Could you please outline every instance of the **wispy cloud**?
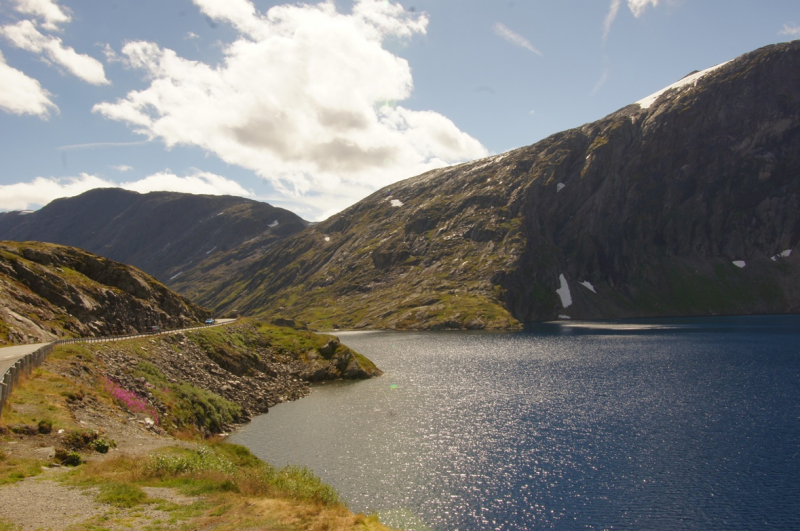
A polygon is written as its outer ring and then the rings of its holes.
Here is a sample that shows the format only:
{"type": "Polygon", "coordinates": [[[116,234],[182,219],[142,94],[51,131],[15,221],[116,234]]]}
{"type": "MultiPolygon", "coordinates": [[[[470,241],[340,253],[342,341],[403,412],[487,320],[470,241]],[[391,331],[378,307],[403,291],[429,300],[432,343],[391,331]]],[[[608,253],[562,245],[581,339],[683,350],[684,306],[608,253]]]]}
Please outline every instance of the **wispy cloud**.
{"type": "Polygon", "coordinates": [[[610,72],[610,68],[606,67],[598,81],[596,83],[591,92],[591,95],[595,95],[599,91],[609,78],[610,72]]]}
{"type": "Polygon", "coordinates": [[[602,39],[605,43],[609,34],[613,23],[617,16],[619,9],[621,5],[621,0],[612,0],[609,9],[609,11],[604,19],[602,39]]]}
{"type": "Polygon", "coordinates": [[[537,49],[524,37],[520,35],[501,23],[497,22],[492,27],[494,33],[509,42],[517,46],[528,50],[540,56],[543,54],[537,49]]]}
{"type": "Polygon", "coordinates": [[[125,172],[130,171],[134,169],[132,166],[126,165],[117,165],[115,166],[111,166],[113,170],[114,169],[120,172],[125,172]]]}
{"type": "Polygon", "coordinates": [[[60,146],[55,149],[63,151],[89,149],[98,149],[115,147],[134,146],[143,145],[148,143],[148,141],[137,141],[133,142],[103,142],[79,144],[60,146]]]}
{"type": "Polygon", "coordinates": [[[784,35],[792,37],[796,37],[800,36],[800,26],[793,24],[788,24],[787,22],[779,32],[780,35],[784,35]]]}
{"type": "Polygon", "coordinates": [[[628,0],[628,6],[634,17],[639,18],[644,12],[648,5],[649,6],[657,7],[659,0],[628,0]]]}
{"type": "MultiPolygon", "coordinates": [[[[611,0],[609,10],[604,20],[602,38],[603,42],[606,41],[612,26],[618,14],[620,8],[622,4],[622,0],[611,0]]],[[[627,0],[627,5],[634,17],[639,18],[644,12],[648,6],[658,7],[659,0],[627,0]]]]}

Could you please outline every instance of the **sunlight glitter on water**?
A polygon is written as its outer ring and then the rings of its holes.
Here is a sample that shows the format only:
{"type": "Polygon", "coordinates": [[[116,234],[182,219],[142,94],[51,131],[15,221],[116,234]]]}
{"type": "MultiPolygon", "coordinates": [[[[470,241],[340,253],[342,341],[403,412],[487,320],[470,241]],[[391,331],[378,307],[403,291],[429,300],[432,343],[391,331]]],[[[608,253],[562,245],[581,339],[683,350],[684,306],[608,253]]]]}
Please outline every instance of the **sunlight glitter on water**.
{"type": "Polygon", "coordinates": [[[548,329],[524,333],[395,333],[341,334],[341,340],[374,360],[387,374],[371,381],[323,384],[301,401],[278,406],[232,437],[275,465],[304,464],[340,490],[354,510],[380,511],[391,525],[404,526],[411,519],[437,530],[508,529],[784,529],[800,525],[793,508],[800,504],[800,490],[793,478],[800,472],[797,459],[800,436],[800,359],[796,349],[800,320],[781,333],[748,330],[733,334],[717,321],[681,328],[668,321],[664,329],[555,331],[548,329]]]}

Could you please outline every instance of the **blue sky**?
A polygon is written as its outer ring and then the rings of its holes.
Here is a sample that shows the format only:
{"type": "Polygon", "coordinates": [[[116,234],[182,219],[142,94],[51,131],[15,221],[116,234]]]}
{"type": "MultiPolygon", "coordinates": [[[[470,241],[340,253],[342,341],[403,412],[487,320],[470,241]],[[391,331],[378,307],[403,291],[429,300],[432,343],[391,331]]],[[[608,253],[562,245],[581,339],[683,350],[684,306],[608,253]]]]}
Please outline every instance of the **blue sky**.
{"type": "Polygon", "coordinates": [[[119,186],[142,192],[157,190],[240,195],[287,208],[310,220],[324,219],[380,187],[433,168],[507,151],[599,118],[671,84],[692,71],[705,69],[767,44],[800,38],[800,5],[796,1],[636,0],[490,1],[468,0],[348,0],[302,4],[254,0],[0,0],[0,154],[0,210],[35,209],[58,197],[73,195],[98,186],[119,186]]]}

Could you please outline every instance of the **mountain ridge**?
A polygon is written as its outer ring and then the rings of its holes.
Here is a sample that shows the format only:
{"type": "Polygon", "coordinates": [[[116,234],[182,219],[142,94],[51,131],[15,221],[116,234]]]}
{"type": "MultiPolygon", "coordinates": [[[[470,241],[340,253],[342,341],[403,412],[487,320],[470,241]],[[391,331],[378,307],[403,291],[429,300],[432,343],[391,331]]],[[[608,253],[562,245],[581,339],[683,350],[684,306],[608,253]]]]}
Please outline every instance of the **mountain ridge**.
{"type": "Polygon", "coordinates": [[[92,189],[76,197],[57,199],[36,212],[0,212],[0,239],[20,241],[35,240],[76,247],[138,267],[168,284],[213,260],[216,254],[228,251],[250,241],[265,246],[302,230],[308,223],[289,211],[261,202],[241,197],[186,194],[171,192],[152,192],[144,194],[116,188],[92,189]]]}
{"type": "Polygon", "coordinates": [[[797,246],[800,235],[800,117],[800,41],[761,48],[708,71],[693,82],[665,91],[648,107],[633,103],[595,122],[555,134],[535,144],[489,158],[429,172],[386,187],[331,218],[280,243],[238,275],[219,284],[214,295],[197,300],[220,309],[283,314],[321,326],[367,328],[502,328],[565,316],[582,319],[745,313],[800,312],[800,275],[795,255],[770,259],[797,246]],[[559,297],[563,277],[572,303],[559,297]]]}

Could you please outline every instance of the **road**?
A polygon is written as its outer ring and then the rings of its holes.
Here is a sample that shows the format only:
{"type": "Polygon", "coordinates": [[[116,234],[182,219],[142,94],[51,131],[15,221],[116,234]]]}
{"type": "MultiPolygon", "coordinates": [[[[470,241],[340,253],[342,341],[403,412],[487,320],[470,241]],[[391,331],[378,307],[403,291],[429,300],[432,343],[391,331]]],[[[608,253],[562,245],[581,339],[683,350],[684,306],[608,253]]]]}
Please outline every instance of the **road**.
{"type": "Polygon", "coordinates": [[[28,354],[33,352],[45,345],[47,343],[35,344],[19,345],[10,347],[0,348],[0,381],[8,368],[12,366],[16,361],[18,359],[23,357],[28,354]]]}
{"type": "MultiPolygon", "coordinates": [[[[37,350],[48,343],[37,343],[0,348],[0,381],[8,368],[12,366],[16,361],[24,356],[37,350]]],[[[208,327],[225,325],[236,321],[236,319],[217,319],[215,325],[204,325],[174,330],[165,331],[161,334],[168,334],[208,327]]],[[[142,334],[133,337],[140,337],[150,335],[148,334],[142,334]]],[[[115,341],[116,339],[111,338],[106,341],[115,341]]]]}

